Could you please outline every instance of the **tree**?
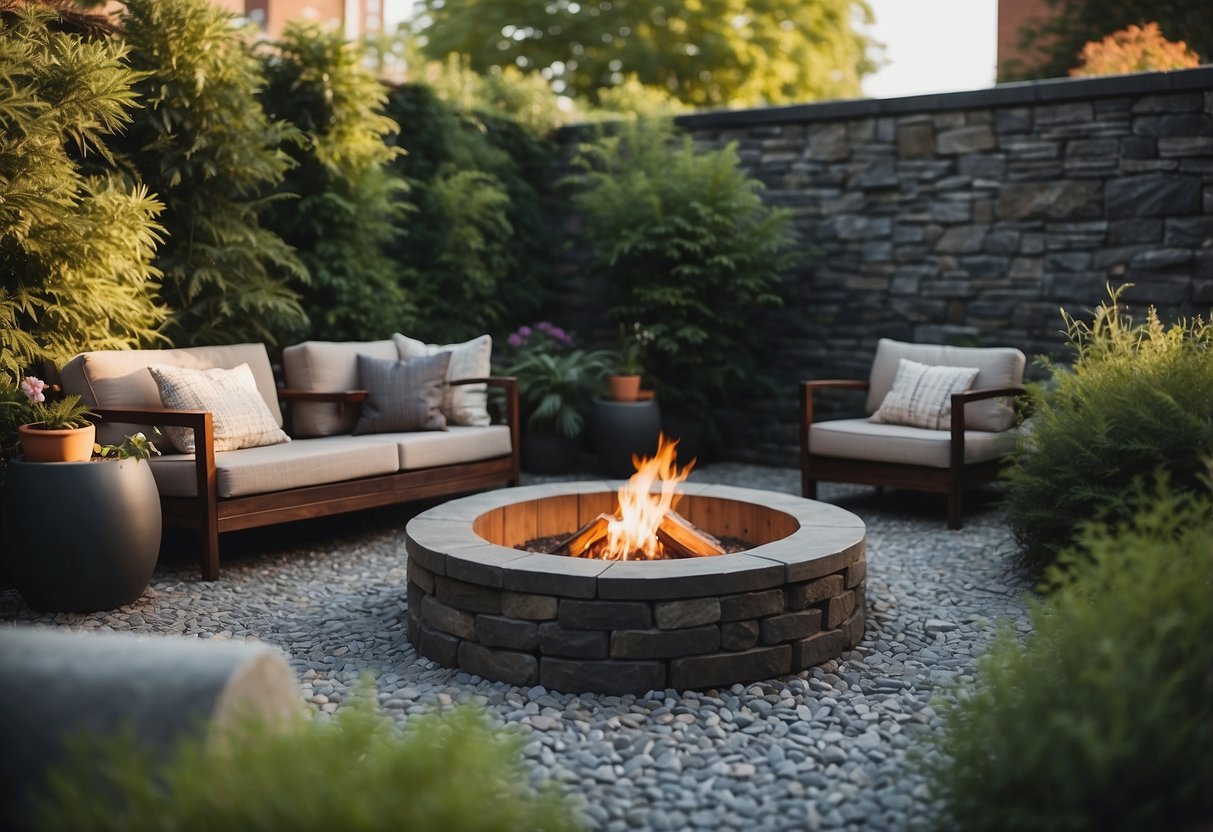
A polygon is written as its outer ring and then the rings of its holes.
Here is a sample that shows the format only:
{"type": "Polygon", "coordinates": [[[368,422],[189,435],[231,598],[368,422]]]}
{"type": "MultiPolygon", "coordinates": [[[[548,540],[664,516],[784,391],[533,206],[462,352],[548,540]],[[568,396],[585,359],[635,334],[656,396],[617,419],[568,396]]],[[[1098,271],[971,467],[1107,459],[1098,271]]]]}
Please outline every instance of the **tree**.
{"type": "Polygon", "coordinates": [[[286,146],[295,163],[278,190],[298,195],[298,199],[283,199],[269,205],[265,222],[297,250],[312,279],[298,286],[311,324],[293,334],[341,341],[384,337],[409,325],[414,312],[402,286],[402,267],[387,253],[404,218],[406,182],[389,167],[399,150],[385,143],[399,132],[396,122],[382,114],[388,92],[362,64],[360,52],[336,33],[326,33],[313,26],[291,26],[266,62],[267,85],[260,98],[270,118],[286,120],[303,132],[304,142],[286,146]]]}
{"type": "Polygon", "coordinates": [[[645,85],[659,87],[694,107],[747,106],[858,96],[860,77],[874,69],[866,54],[869,40],[852,27],[856,16],[872,19],[865,0],[672,0],[662,5],[636,0],[604,0],[599,4],[560,0],[523,4],[476,0],[421,0],[425,52],[437,60],[453,53],[470,56],[472,68],[485,73],[489,68],[511,66],[543,74],[558,92],[595,101],[598,91],[622,84],[632,74],[645,85]]]}
{"type": "Polygon", "coordinates": [[[1087,43],[1080,54],[1078,67],[1070,70],[1070,76],[1096,76],[1148,71],[1159,71],[1197,67],[1200,58],[1188,48],[1185,43],[1168,41],[1162,34],[1156,23],[1149,23],[1144,28],[1133,25],[1112,34],[1100,41],[1087,43]]]}
{"type": "Polygon", "coordinates": [[[106,172],[112,157],[106,143],[129,123],[136,98],[131,86],[140,76],[122,63],[126,48],[108,35],[105,20],[49,4],[5,0],[0,3],[0,375],[12,382],[44,360],[59,365],[81,350],[130,348],[154,342],[165,311],[156,303],[157,273],[151,262],[161,235],[155,218],[161,206],[143,187],[106,172]],[[86,175],[82,161],[87,154],[98,174],[86,175]]]}
{"type": "Polygon", "coordinates": [[[1189,0],[1047,0],[1051,11],[1037,22],[1024,26],[1020,33],[1021,48],[1043,54],[1043,60],[1037,65],[1015,65],[1000,67],[999,81],[1007,81],[1064,76],[1076,63],[1085,43],[1101,40],[1110,33],[1134,24],[1143,26],[1154,20],[1166,36],[1182,40],[1196,53],[1207,58],[1213,55],[1213,14],[1208,3],[1189,0]]]}
{"type": "Polygon", "coordinates": [[[167,206],[162,218],[169,237],[156,262],[163,273],[162,296],[173,312],[166,331],[174,343],[185,345],[253,340],[277,343],[281,334],[302,327],[307,318],[289,281],[307,280],[307,271],[291,247],[260,221],[269,197],[293,163],[282,147],[301,138],[294,126],[266,117],[255,95],[265,85],[261,65],[233,24],[233,16],[202,0],[127,0],[123,26],[132,65],[145,75],[135,86],[145,104],[123,144],[130,164],[167,206]]]}

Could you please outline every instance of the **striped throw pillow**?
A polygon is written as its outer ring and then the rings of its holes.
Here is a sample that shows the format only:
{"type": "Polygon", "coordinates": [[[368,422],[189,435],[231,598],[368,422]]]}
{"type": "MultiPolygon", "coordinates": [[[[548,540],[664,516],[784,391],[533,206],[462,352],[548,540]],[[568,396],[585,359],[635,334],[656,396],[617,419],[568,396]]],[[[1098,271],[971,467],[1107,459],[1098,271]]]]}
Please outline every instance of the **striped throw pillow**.
{"type": "Polygon", "coordinates": [[[353,430],[354,435],[395,432],[447,430],[447,422],[441,410],[447,372],[451,354],[445,352],[402,362],[361,355],[357,356],[359,384],[368,394],[362,405],[360,417],[353,430]]]}
{"type": "Polygon", "coordinates": [[[951,395],[969,390],[980,371],[976,368],[923,364],[904,358],[900,360],[890,391],[870,418],[872,422],[896,424],[938,430],[951,428],[951,395]]]}

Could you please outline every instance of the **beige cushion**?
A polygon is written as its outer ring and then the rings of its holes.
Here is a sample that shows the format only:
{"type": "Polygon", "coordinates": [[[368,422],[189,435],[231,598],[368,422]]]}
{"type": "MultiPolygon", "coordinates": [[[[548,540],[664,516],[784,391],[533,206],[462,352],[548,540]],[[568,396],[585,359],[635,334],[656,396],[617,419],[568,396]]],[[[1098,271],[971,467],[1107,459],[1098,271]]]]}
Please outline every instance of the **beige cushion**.
{"type": "MultiPolygon", "coordinates": [[[[205,410],[212,414],[214,448],[216,452],[290,442],[290,438],[282,431],[257,391],[256,383],[248,364],[242,364],[235,368],[196,369],[154,365],[148,368],[159,388],[163,407],[175,410],[205,410]]],[[[163,432],[178,451],[193,454],[196,449],[196,438],[192,429],[179,427],[164,427],[163,432]]]]}
{"type": "MultiPolygon", "coordinates": [[[[243,449],[216,454],[217,492],[220,498],[238,497],[393,473],[398,469],[398,455],[394,444],[343,436],[295,440],[288,444],[243,449]]],[[[162,496],[190,497],[197,495],[193,455],[151,459],[152,471],[162,496]]]]}
{"type": "MultiPolygon", "coordinates": [[[[399,356],[395,342],[386,339],[379,341],[357,342],[334,342],[310,341],[284,348],[282,360],[286,388],[315,392],[341,392],[359,389],[357,358],[360,354],[382,359],[398,360],[399,356]]],[[[339,408],[337,404],[296,402],[291,404],[291,430],[294,437],[330,436],[350,433],[358,417],[358,407],[339,408]]]]}
{"type": "Polygon", "coordinates": [[[353,435],[408,431],[446,431],[447,423],[441,409],[450,352],[405,361],[379,359],[364,355],[358,357],[360,385],[368,394],[353,430],[353,435]]]}
{"type": "MultiPolygon", "coordinates": [[[[393,335],[400,359],[407,360],[443,352],[451,352],[451,359],[447,374],[447,381],[487,377],[491,375],[491,357],[492,339],[487,334],[463,343],[442,345],[428,344],[397,333],[393,335]]],[[[487,410],[487,397],[486,384],[449,386],[445,393],[442,409],[449,425],[474,426],[489,426],[492,420],[487,410]]]]}
{"type": "MultiPolygon", "coordinates": [[[[880,339],[871,370],[866,412],[870,415],[877,410],[892,386],[901,357],[924,364],[979,368],[979,372],[971,388],[975,390],[1021,385],[1026,359],[1022,352],[1014,348],[973,348],[923,344],[911,344],[885,339],[880,339]]],[[[1005,431],[1014,424],[1014,412],[1008,404],[1000,400],[992,399],[967,404],[965,410],[966,428],[989,431],[1005,431]]]]}
{"type": "Polygon", "coordinates": [[[890,391],[871,418],[872,422],[905,425],[935,430],[949,429],[951,422],[951,397],[970,388],[978,372],[977,368],[922,364],[902,358],[899,362],[899,368],[890,391]]]}
{"type": "Polygon", "coordinates": [[[400,470],[415,470],[437,466],[471,462],[511,454],[511,440],[509,427],[505,425],[492,425],[487,427],[451,426],[447,432],[425,432],[367,435],[364,439],[391,443],[398,449],[400,470]]]}
{"type": "MultiPolygon", "coordinates": [[[[66,393],[78,395],[91,407],[109,407],[158,408],[163,407],[158,387],[147,368],[152,365],[205,369],[212,368],[233,368],[243,364],[249,365],[258,390],[277,426],[283,425],[274,378],[265,345],[259,343],[177,349],[92,351],[77,355],[61,369],[61,383],[66,393]]],[[[104,444],[120,444],[125,436],[140,431],[151,436],[151,424],[112,423],[102,419],[97,425],[97,441],[104,444]]]]}
{"type": "MultiPolygon", "coordinates": [[[[874,423],[863,418],[828,421],[816,423],[810,426],[809,451],[815,455],[942,468],[950,468],[950,432],[898,425],[874,423]]],[[[965,430],[965,462],[969,464],[996,459],[1014,450],[1019,430],[996,432],[965,430]]]]}

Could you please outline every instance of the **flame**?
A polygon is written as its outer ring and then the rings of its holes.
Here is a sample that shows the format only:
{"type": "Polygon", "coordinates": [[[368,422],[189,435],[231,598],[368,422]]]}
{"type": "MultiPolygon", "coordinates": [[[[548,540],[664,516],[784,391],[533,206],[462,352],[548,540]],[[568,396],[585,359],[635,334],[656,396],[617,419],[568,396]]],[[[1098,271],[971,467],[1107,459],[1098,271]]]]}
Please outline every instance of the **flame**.
{"type": "Polygon", "coordinates": [[[656,454],[651,458],[632,456],[636,472],[618,491],[618,509],[615,517],[608,524],[605,542],[593,555],[598,558],[616,560],[664,558],[663,547],[656,534],[657,529],[666,513],[674,508],[680,496],[676,487],[686,480],[695,464],[695,459],[681,469],[675,463],[678,440],[670,440],[660,435],[656,454]],[[656,483],[660,483],[660,492],[655,491],[656,483]]]}

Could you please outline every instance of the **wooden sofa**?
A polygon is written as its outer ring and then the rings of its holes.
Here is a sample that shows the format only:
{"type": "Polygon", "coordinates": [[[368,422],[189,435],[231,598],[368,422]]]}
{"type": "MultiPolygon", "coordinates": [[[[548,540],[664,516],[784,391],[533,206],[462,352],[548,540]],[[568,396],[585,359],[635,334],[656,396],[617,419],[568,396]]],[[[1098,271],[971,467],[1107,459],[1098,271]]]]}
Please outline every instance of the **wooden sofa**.
{"type": "Polygon", "coordinates": [[[175,454],[167,441],[159,443],[164,455],[150,461],[160,494],[164,524],[197,529],[201,536],[201,577],[212,581],[219,576],[219,537],[220,533],[380,506],[517,484],[519,475],[519,405],[516,379],[495,377],[459,380],[453,384],[484,384],[505,391],[504,423],[483,427],[452,427],[448,430],[355,436],[349,433],[366,393],[350,382],[335,390],[316,389],[315,383],[290,387],[292,375],[306,380],[342,378],[355,381],[357,354],[396,358],[393,341],[336,343],[316,342],[324,350],[295,350],[291,362],[284,356],[288,386],[277,387],[264,344],[157,350],[88,352],[74,357],[60,372],[64,392],[80,395],[99,417],[98,442],[118,444],[126,434],[159,426],[190,427],[200,439],[198,454],[175,454]],[[230,369],[246,362],[252,370],[260,394],[281,427],[284,422],[280,399],[292,410],[309,411],[314,435],[303,438],[293,435],[290,443],[215,453],[212,416],[209,412],[168,410],[160,406],[159,391],[147,367],[151,365],[230,369]],[[318,353],[328,365],[328,372],[307,372],[318,353]],[[325,423],[327,428],[316,430],[317,416],[325,423]]]}

